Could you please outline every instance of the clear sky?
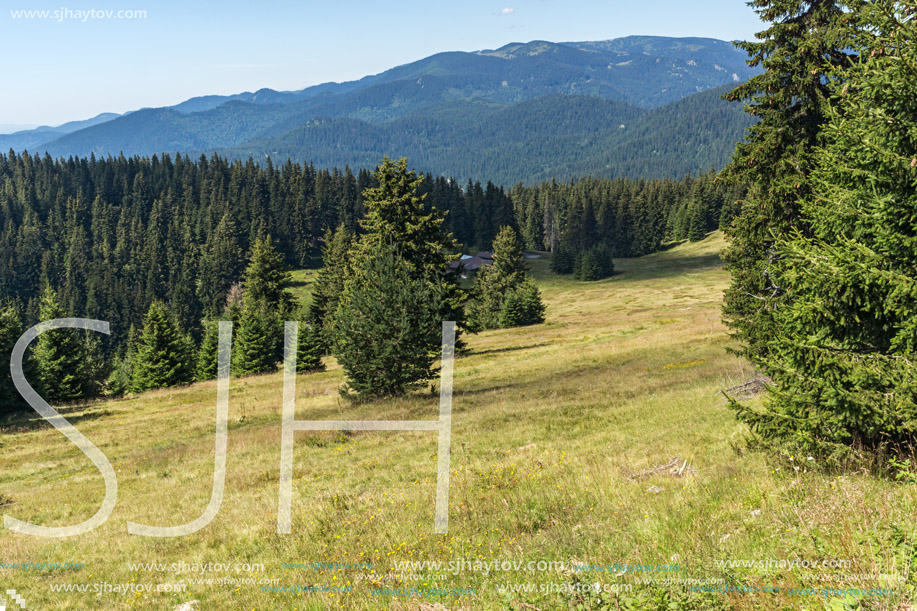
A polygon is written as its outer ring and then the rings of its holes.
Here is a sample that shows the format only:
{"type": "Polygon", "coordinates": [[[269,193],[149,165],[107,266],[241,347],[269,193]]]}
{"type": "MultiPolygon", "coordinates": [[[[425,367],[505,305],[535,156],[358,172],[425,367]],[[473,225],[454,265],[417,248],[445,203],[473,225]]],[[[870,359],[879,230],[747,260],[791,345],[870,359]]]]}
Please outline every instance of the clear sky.
{"type": "Polygon", "coordinates": [[[752,38],[761,28],[757,15],[740,0],[403,0],[399,1],[297,0],[243,2],[235,0],[4,0],[0,15],[0,36],[7,59],[3,66],[0,99],[0,124],[57,124],[102,113],[171,105],[197,95],[235,93],[260,89],[295,90],[322,82],[351,80],[444,51],[495,48],[507,43],[533,40],[568,41],[601,40],[635,34],[710,37],[728,40],[752,38]],[[100,18],[98,11],[146,11],[146,18],[100,18]],[[50,11],[50,18],[14,18],[13,11],[50,11]],[[81,12],[95,9],[98,16],[85,19],[81,12]]]}

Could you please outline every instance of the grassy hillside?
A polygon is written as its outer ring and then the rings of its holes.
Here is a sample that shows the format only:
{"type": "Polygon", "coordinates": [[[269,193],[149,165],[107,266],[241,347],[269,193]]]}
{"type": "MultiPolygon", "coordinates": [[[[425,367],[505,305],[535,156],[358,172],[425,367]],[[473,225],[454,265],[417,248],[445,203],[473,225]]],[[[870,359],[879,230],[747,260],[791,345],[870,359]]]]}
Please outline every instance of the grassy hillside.
{"type": "MultiPolygon", "coordinates": [[[[296,433],[292,536],[276,534],[282,375],[232,380],[226,494],[219,515],[207,528],[187,538],[158,540],[127,535],[126,521],[165,526],[197,519],[209,501],[213,467],[215,382],[63,410],[66,416],[109,456],[119,476],[119,500],[111,519],[90,534],[66,540],[38,539],[0,530],[0,563],[82,563],[82,569],[43,571],[0,568],[3,589],[15,588],[33,609],[171,609],[196,599],[193,609],[642,609],[898,608],[899,596],[913,591],[914,487],[858,474],[832,475],[813,472],[805,456],[773,462],[742,450],[745,431],[735,421],[720,392],[750,379],[748,366],[725,351],[730,341],[720,321],[720,297],[728,279],[716,255],[723,242],[717,236],[636,260],[617,260],[618,276],[597,283],[580,283],[548,274],[546,260],[531,262],[548,304],[547,325],[489,332],[469,338],[470,353],[455,362],[449,535],[433,535],[436,436],[427,432],[296,433]],[[460,560],[564,562],[564,570],[505,571],[409,569],[390,576],[395,563],[460,560]],[[182,593],[53,592],[61,584],[185,584],[182,593]],[[793,594],[787,588],[893,588],[895,596],[866,595],[844,607],[835,595],[793,594]],[[693,592],[677,580],[724,580],[725,585],[780,589],[779,593],[693,592]],[[371,588],[472,588],[475,594],[419,597],[373,595],[371,588]],[[129,563],[207,563],[229,563],[230,571],[131,570],[129,563]],[[350,586],[347,593],[280,593],[263,591],[261,580],[280,586],[350,586]],[[670,570],[591,572],[572,569],[576,565],[664,565],[670,570]],[[372,563],[372,569],[289,569],[284,563],[372,563]],[[795,559],[830,564],[813,570],[765,565],[795,559]],[[618,591],[600,594],[562,590],[598,582],[618,591]],[[723,566],[732,561],[756,563],[748,568],[723,566]],[[875,577],[878,573],[900,575],[905,581],[875,577]],[[536,591],[545,583],[554,593],[536,591]]],[[[4,422],[0,443],[0,505],[9,516],[47,525],[74,524],[93,515],[105,489],[91,463],[57,432],[32,418],[4,422]]],[[[399,400],[351,406],[337,397],[342,372],[332,364],[327,372],[299,377],[297,416],[301,419],[435,419],[439,399],[426,393],[399,400]]],[[[309,278],[301,273],[299,290],[307,291],[309,278]]]]}

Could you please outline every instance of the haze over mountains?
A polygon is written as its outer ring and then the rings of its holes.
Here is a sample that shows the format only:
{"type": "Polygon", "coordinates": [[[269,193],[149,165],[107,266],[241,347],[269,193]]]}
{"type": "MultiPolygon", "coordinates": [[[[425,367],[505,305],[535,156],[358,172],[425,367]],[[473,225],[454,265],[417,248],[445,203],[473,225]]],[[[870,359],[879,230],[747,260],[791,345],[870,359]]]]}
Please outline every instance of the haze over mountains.
{"type": "Polygon", "coordinates": [[[746,55],[727,42],[713,39],[638,37],[593,42],[555,43],[542,41],[509,44],[496,50],[442,53],[352,82],[324,84],[289,93],[266,89],[229,96],[200,96],[171,107],[139,110],[123,115],[106,114],[87,120],[0,136],[0,148],[61,156],[153,155],[158,153],[219,154],[244,159],[309,162],[322,166],[373,167],[383,155],[408,156],[413,166],[463,179],[474,175],[505,183],[585,176],[675,177],[724,165],[750,121],[739,104],[727,104],[718,95],[757,73],[745,64],[746,55]]]}

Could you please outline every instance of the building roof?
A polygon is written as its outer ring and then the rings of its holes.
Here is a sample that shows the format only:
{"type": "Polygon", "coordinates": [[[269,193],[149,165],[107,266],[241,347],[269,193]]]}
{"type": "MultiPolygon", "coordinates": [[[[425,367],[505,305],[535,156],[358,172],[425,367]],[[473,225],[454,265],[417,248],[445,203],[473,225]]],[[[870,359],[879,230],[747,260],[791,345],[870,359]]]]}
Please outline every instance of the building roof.
{"type": "Polygon", "coordinates": [[[476,271],[482,267],[493,265],[492,253],[488,251],[482,251],[473,256],[462,255],[461,259],[452,262],[449,266],[449,270],[476,271]]]}
{"type": "Polygon", "coordinates": [[[489,266],[493,264],[492,258],[483,256],[479,253],[468,260],[462,262],[464,270],[469,271],[475,271],[483,267],[489,266]]]}

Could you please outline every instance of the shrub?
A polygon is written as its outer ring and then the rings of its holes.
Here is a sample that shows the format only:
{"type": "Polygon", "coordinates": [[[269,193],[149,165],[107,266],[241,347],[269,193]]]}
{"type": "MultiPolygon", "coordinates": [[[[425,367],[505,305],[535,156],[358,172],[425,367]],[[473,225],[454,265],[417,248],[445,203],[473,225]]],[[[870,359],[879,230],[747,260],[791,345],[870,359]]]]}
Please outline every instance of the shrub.
{"type": "Polygon", "coordinates": [[[576,259],[574,266],[574,276],[577,280],[588,281],[598,280],[609,277],[613,274],[614,267],[610,251],[606,246],[601,245],[592,248],[581,253],[576,259]]]}
{"type": "Polygon", "coordinates": [[[543,323],[545,319],[545,306],[541,298],[540,291],[533,281],[526,279],[518,286],[507,293],[500,316],[500,326],[505,328],[530,325],[543,323]]]}

